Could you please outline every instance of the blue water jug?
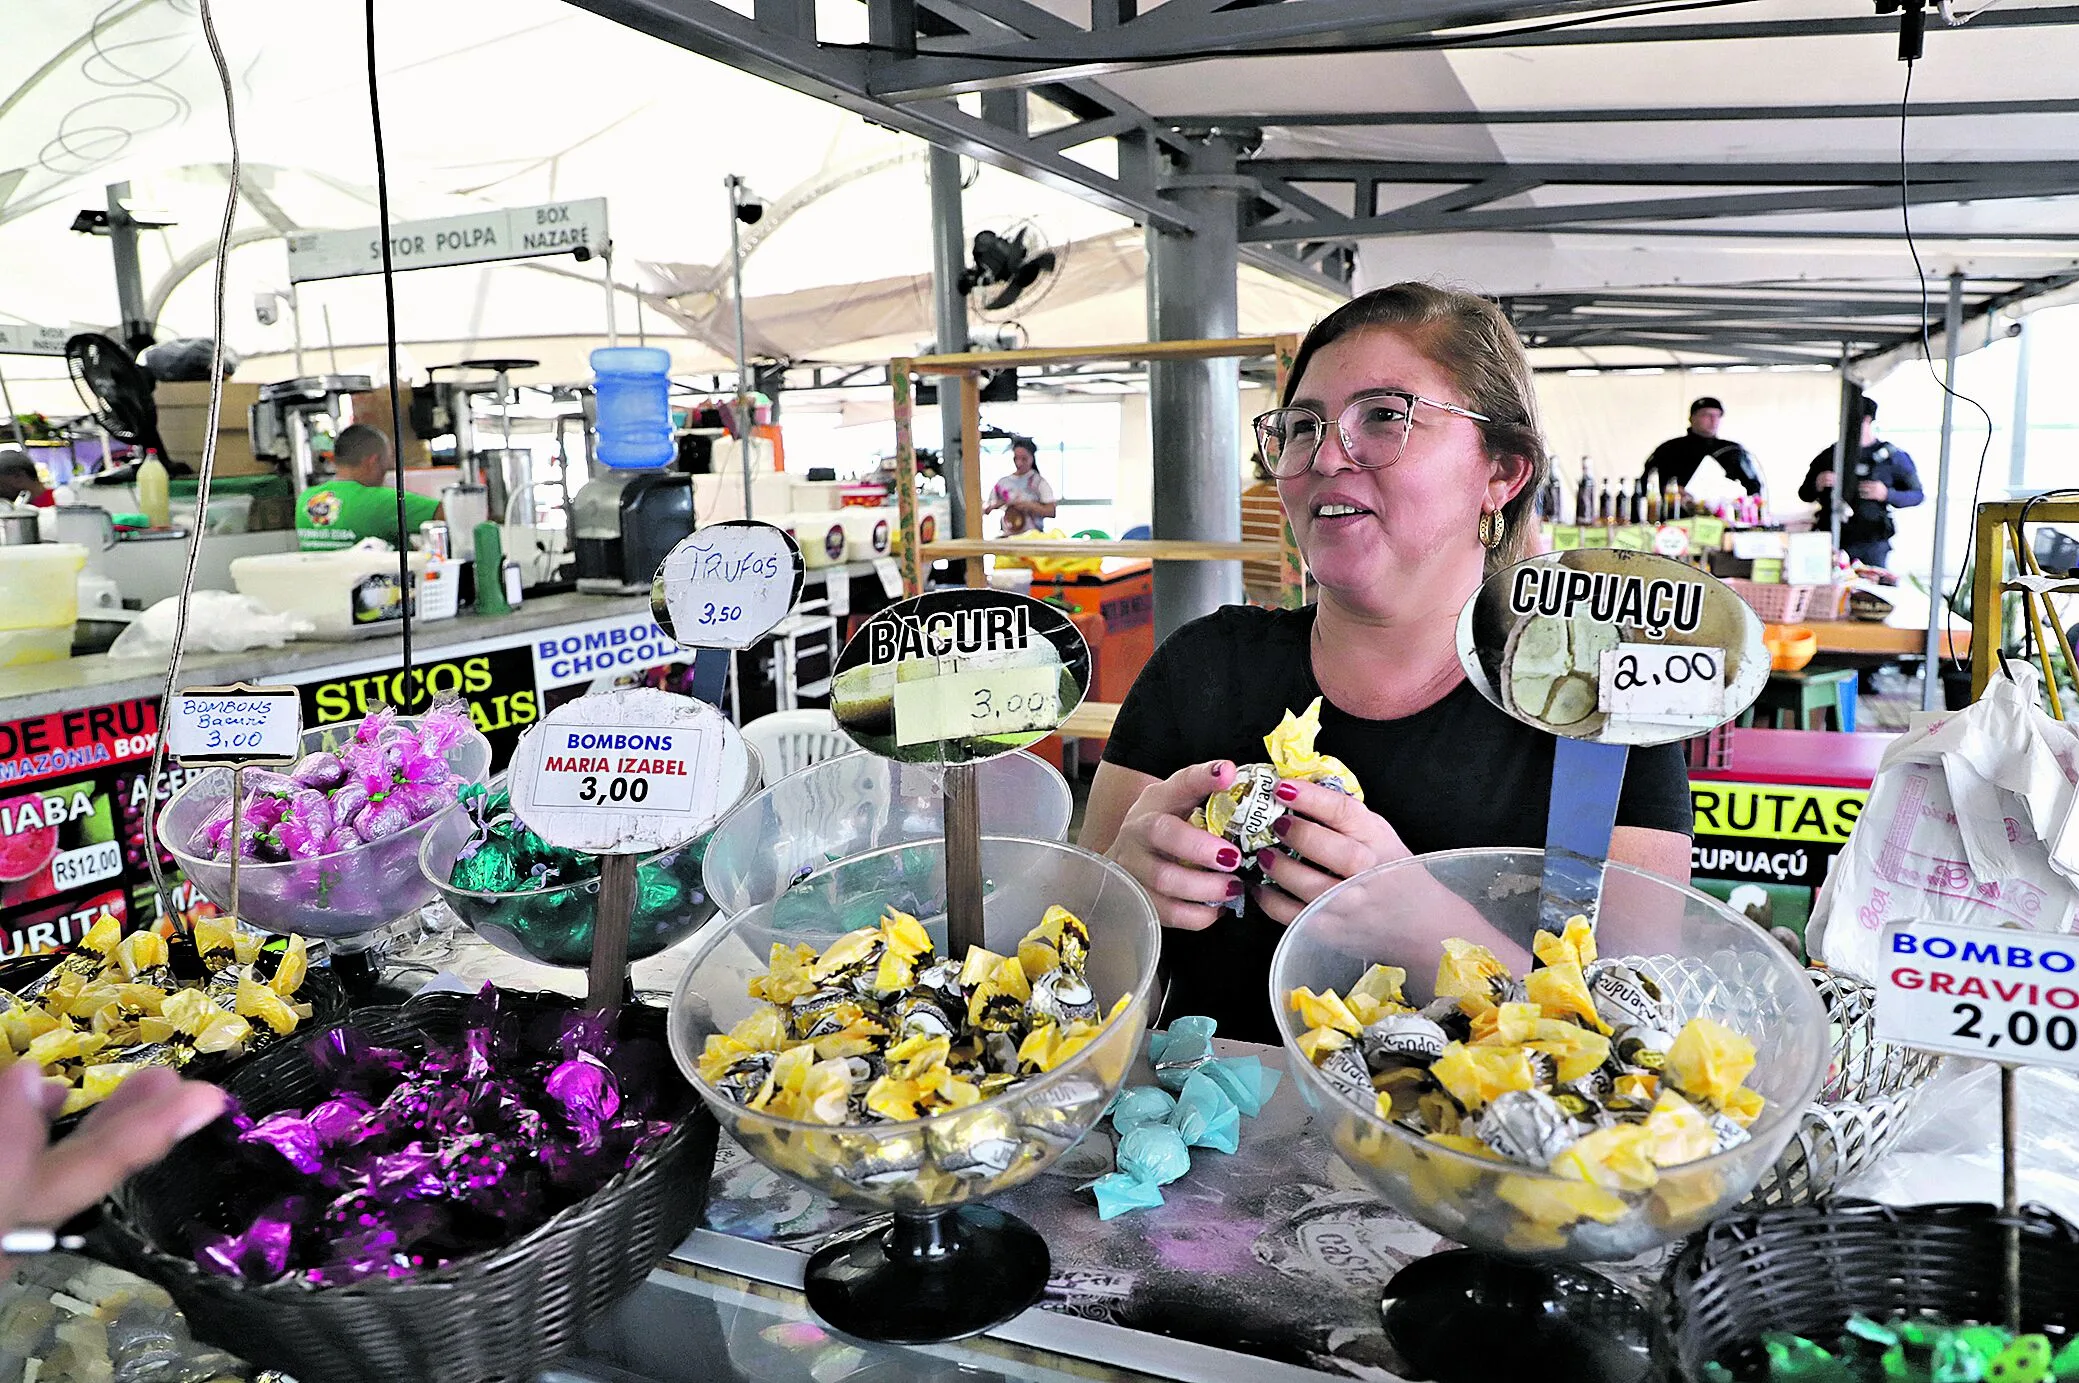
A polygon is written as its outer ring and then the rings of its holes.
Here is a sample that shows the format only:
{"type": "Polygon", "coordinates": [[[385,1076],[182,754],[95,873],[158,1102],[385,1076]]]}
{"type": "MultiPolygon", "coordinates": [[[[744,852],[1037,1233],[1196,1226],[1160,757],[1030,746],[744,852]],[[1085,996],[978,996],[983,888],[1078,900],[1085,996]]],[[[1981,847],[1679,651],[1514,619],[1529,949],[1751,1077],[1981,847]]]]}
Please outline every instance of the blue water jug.
{"type": "Polygon", "coordinates": [[[664,349],[644,347],[618,347],[593,350],[589,360],[595,373],[597,460],[611,469],[652,469],[667,465],[676,454],[668,403],[670,355],[664,349]]]}

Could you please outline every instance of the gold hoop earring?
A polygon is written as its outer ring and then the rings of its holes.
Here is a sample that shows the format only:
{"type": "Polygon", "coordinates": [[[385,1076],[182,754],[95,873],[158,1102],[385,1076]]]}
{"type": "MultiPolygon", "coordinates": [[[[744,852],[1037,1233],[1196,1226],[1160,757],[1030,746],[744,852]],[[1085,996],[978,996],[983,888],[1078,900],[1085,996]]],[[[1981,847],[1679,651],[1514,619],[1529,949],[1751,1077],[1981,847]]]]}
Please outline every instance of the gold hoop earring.
{"type": "Polygon", "coordinates": [[[1500,511],[1482,511],[1478,529],[1478,538],[1484,548],[1492,550],[1500,546],[1506,534],[1506,522],[1504,514],[1500,511]]]}

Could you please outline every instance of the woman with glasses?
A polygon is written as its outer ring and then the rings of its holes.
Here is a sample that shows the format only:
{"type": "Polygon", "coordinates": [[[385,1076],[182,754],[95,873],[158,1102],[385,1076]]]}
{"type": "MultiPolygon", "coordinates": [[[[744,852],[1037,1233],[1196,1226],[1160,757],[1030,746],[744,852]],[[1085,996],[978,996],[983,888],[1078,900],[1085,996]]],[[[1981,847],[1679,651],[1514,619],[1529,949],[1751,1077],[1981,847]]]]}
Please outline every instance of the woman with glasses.
{"type": "MultiPolygon", "coordinates": [[[[1512,325],[1492,303],[1471,294],[1406,282],[1364,294],[1320,321],[1300,345],[1281,405],[1255,420],[1256,439],[1319,591],[1317,605],[1293,612],[1232,605],[1179,629],[1157,650],[1126,699],[1093,786],[1079,843],[1114,858],[1148,889],[1164,922],[1169,1016],[1199,1012],[1217,1018],[1223,1036],[1276,1043],[1265,978],[1282,926],[1330,885],[1389,859],[1459,847],[1543,845],[1555,741],[1494,709],[1463,677],[1455,648],[1458,615],[1485,575],[1521,557],[1546,464],[1528,365],[1512,325]],[[1364,803],[1312,783],[1279,783],[1285,814],[1272,827],[1292,856],[1265,852],[1265,880],[1251,888],[1235,875],[1241,856],[1232,844],[1189,823],[1190,812],[1233,782],[1237,764],[1264,759],[1263,739],[1287,709],[1300,711],[1322,698],[1320,751],[1340,758],[1361,782],[1364,803]]],[[[1681,752],[1673,746],[1631,751],[1611,857],[1687,882],[1691,802],[1681,752]]]]}

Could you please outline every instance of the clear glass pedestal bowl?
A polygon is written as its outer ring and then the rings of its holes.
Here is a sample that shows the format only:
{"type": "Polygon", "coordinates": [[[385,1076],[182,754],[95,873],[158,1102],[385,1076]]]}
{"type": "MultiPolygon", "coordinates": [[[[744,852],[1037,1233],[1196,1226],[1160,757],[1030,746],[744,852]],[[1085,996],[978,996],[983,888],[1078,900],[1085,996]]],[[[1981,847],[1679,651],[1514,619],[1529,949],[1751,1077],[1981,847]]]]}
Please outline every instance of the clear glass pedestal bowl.
{"type": "MultiPolygon", "coordinates": [[[[459,805],[439,815],[424,836],[418,857],[426,882],[469,928],[496,948],[523,959],[553,966],[582,969],[589,965],[599,892],[598,875],[580,882],[527,890],[491,891],[464,889],[448,882],[459,853],[475,834],[475,819],[459,805]]],[[[643,858],[638,864],[636,906],[630,921],[628,959],[631,963],[653,956],[688,938],[719,911],[702,880],[703,855],[716,833],[712,830],[695,839],[643,858]]],[[[745,803],[757,786],[761,770],[758,752],[747,743],[746,778],[740,783],[723,785],[732,809],[745,803]]]]}
{"type": "Polygon", "coordinates": [[[1036,1302],[1049,1273],[1046,1244],[1030,1226],[979,1203],[1036,1175],[1089,1131],[1124,1083],[1148,1021],[1160,944],[1160,926],[1146,894],[1121,868],[1098,856],[1055,842],[983,837],[984,947],[1009,956],[1051,905],[1061,905],[1086,922],[1093,937],[1086,978],[1104,1012],[1123,995],[1129,1002],[1089,1045],[1061,1065],[990,1099],[927,1119],[835,1127],[776,1118],[737,1103],[699,1077],[699,1059],[708,1035],[727,1031],[761,1004],[746,992],[776,944],[824,947],[852,927],[847,900],[902,878],[940,955],[946,950],[944,842],[918,842],[839,862],[781,899],[820,901],[824,923],[811,928],[797,914],[778,926],[772,903],[715,922],[700,940],[673,997],[668,1028],[674,1057],[732,1137],[763,1164],[842,1204],[877,1215],[812,1256],[804,1285],[809,1304],[828,1324],[857,1337],[906,1342],[947,1340],[981,1332],[1036,1302]]]}
{"type": "Polygon", "coordinates": [[[1306,1102],[1342,1160],[1391,1207],[1475,1252],[1439,1255],[1410,1266],[1388,1288],[1387,1329],[1417,1373],[1439,1378],[1512,1376],[1494,1350],[1515,1351],[1545,1379],[1626,1379],[1643,1367],[1643,1317],[1614,1283],[1554,1265],[1629,1259],[1681,1238],[1735,1207],[1777,1160],[1824,1078],[1830,1053],[1827,1014],[1798,961],[1768,934],[1707,895],[1622,865],[1607,865],[1595,923],[1599,956],[1625,959],[1659,983],[1681,1022],[1713,1017],[1755,1043],[1757,1061],[1746,1083],[1768,1101],[1743,1144],[1697,1161],[1663,1169],[1651,1191],[1588,1194],[1585,1183],[1537,1168],[1487,1159],[1439,1146],[1340,1093],[1299,1050],[1303,1021],[1287,1001],[1294,988],[1347,990],[1375,962],[1407,970],[1407,1001],[1420,1007],[1431,999],[1443,940],[1456,936],[1488,945],[1519,979],[1530,969],[1543,856],[1542,850],[1457,850],[1388,863],[1347,880],[1315,899],[1287,929],[1272,963],[1269,987],[1290,1066],[1306,1102]]]}
{"type": "MultiPolygon", "coordinates": [[[[943,837],[942,770],[923,764],[903,764],[861,751],[818,762],[765,788],[718,826],[710,839],[702,869],[707,895],[729,916],[777,898],[800,881],[835,863],[891,846],[943,837]]],[[[1066,836],[1074,806],[1067,782],[1057,769],[1021,750],[974,765],[982,835],[1061,842],[1066,836]]],[[[879,915],[879,895],[860,894],[846,901],[851,911],[867,914],[859,925],[871,925],[879,915]]]]}
{"type": "MultiPolygon", "coordinates": [[[[264,930],[341,942],[362,937],[430,903],[435,892],[418,867],[421,842],[442,813],[437,812],[392,835],[329,855],[278,862],[240,861],[238,910],[242,920],[264,930]]],[[[159,839],[190,883],[216,906],[231,912],[230,860],[209,858],[195,850],[195,840],[204,821],[230,796],[232,774],[225,769],[209,769],[193,776],[162,808],[155,828],[159,839]]],[[[463,784],[483,783],[490,765],[492,747],[482,735],[471,729],[447,753],[447,763],[463,784]]],[[[358,721],[304,731],[303,750],[307,754],[350,737],[358,721]]],[[[399,717],[397,724],[414,726],[417,718],[399,717]]]]}

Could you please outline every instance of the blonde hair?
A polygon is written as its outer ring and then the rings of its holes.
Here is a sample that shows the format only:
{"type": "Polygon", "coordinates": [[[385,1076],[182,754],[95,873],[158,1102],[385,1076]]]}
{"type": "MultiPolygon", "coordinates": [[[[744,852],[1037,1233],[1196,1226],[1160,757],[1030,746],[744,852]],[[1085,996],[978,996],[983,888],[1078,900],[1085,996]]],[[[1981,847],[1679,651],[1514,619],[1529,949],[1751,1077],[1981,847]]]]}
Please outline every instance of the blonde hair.
{"type": "Polygon", "coordinates": [[[1503,542],[1487,554],[1488,571],[1496,570],[1522,558],[1536,500],[1550,469],[1538,418],[1531,370],[1515,328],[1495,302],[1472,293],[1411,281],[1378,288],[1351,300],[1314,325],[1302,341],[1286,380],[1283,403],[1288,406],[1313,355],[1336,339],[1364,330],[1387,329],[1401,331],[1449,378],[1461,397],[1456,401],[1489,419],[1478,424],[1490,460],[1518,459],[1526,468],[1527,480],[1502,507],[1507,529],[1503,542]]]}

